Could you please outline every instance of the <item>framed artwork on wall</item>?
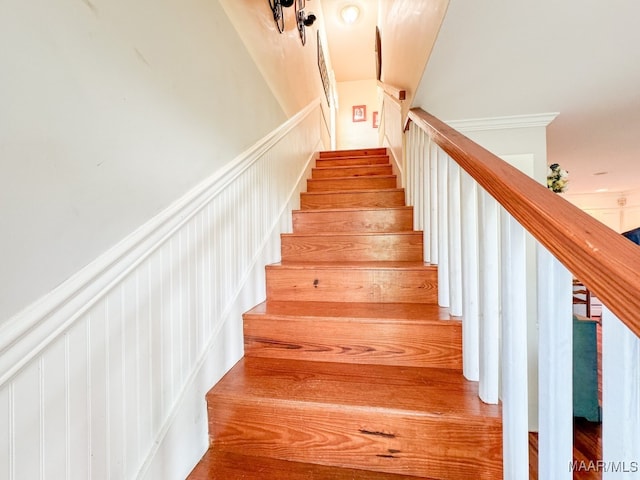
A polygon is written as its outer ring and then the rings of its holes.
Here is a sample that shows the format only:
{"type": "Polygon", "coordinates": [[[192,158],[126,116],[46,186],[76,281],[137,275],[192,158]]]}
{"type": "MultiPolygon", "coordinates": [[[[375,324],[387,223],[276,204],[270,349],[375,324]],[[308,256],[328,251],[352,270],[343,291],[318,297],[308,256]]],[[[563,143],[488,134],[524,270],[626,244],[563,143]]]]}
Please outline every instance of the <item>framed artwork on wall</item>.
{"type": "Polygon", "coordinates": [[[366,121],[366,105],[357,105],[352,107],[352,121],[355,122],[362,122],[366,121]]]}
{"type": "Polygon", "coordinates": [[[374,128],[378,128],[379,126],[379,120],[378,111],[374,111],[372,114],[372,127],[374,128]]]}

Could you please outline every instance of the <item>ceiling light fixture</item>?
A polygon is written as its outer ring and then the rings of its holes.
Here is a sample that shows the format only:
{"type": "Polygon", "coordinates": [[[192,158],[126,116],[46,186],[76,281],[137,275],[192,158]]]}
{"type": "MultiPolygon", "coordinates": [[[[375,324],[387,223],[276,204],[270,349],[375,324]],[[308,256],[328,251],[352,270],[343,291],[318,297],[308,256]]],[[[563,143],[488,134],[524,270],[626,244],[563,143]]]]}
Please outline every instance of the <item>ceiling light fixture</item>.
{"type": "Polygon", "coordinates": [[[345,24],[350,25],[356,22],[360,15],[360,10],[358,6],[351,4],[342,8],[340,12],[340,16],[345,24]]]}

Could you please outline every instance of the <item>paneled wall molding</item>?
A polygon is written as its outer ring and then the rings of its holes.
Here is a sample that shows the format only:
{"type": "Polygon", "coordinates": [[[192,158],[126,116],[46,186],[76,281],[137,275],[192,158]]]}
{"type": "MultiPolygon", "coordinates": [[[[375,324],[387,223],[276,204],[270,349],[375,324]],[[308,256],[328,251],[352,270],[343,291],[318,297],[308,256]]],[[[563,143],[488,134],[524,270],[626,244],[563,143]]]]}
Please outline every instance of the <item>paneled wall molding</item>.
{"type": "Polygon", "coordinates": [[[499,130],[513,128],[546,127],[558,116],[559,112],[548,113],[495,117],[470,119],[446,121],[447,124],[461,132],[485,131],[490,130],[499,130]]]}
{"type": "Polygon", "coordinates": [[[290,210],[299,208],[299,192],[304,188],[316,150],[324,149],[319,99],[229,163],[223,171],[217,172],[33,306],[3,325],[0,335],[0,479],[17,480],[25,478],[166,480],[186,477],[207,448],[206,391],[243,355],[242,313],[265,298],[265,265],[280,260],[280,233],[292,231],[290,210]]]}
{"type": "Polygon", "coordinates": [[[0,327],[0,387],[62,332],[73,324],[76,320],[158,248],[164,241],[198,213],[213,198],[261,156],[289,133],[304,118],[317,108],[320,102],[318,98],[280,127],[264,137],[221,169],[195,187],[182,197],[78,272],[54,290],[11,318],[0,327]]]}

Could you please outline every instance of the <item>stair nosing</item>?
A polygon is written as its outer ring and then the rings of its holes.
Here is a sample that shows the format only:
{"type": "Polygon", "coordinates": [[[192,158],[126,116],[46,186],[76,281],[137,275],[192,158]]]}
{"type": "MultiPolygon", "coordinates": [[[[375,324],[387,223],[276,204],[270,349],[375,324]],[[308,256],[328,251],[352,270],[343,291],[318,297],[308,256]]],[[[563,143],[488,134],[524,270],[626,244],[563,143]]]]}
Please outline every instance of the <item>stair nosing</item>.
{"type": "Polygon", "coordinates": [[[414,230],[405,230],[373,232],[367,231],[363,232],[361,231],[356,230],[352,231],[319,232],[300,232],[282,233],[281,236],[286,237],[325,237],[336,236],[340,237],[347,236],[361,236],[365,237],[380,236],[391,236],[395,235],[408,236],[423,236],[423,232],[414,230]]]}
{"type": "MultiPolygon", "coordinates": [[[[343,180],[347,179],[351,180],[352,179],[388,179],[397,178],[397,175],[393,174],[391,175],[374,175],[352,176],[338,177],[316,178],[308,178],[307,181],[320,181],[318,182],[327,181],[343,180]]],[[[379,189],[374,189],[375,192],[379,189]]]]}
{"type": "MultiPolygon", "coordinates": [[[[404,192],[404,188],[392,187],[394,188],[386,188],[368,189],[346,190],[317,191],[313,192],[301,192],[301,194],[312,195],[325,195],[329,194],[332,195],[344,193],[350,193],[348,194],[357,193],[376,193],[382,191],[386,192],[393,191],[400,192],[404,192]]],[[[355,178],[363,178],[361,177],[352,177],[355,178]]]]}
{"type": "Polygon", "coordinates": [[[400,211],[413,210],[414,207],[409,205],[404,205],[402,206],[398,206],[378,207],[374,206],[352,207],[328,208],[316,209],[312,210],[302,209],[293,210],[291,214],[312,214],[320,212],[348,212],[369,211],[373,211],[377,212],[387,210],[395,210],[400,211]]]}
{"type": "Polygon", "coordinates": [[[430,264],[425,262],[408,261],[404,262],[400,261],[373,261],[353,262],[349,263],[345,262],[330,262],[311,261],[309,262],[288,262],[285,264],[278,262],[266,265],[265,269],[276,269],[280,268],[297,269],[307,269],[311,268],[318,269],[343,269],[396,270],[423,270],[426,268],[433,270],[437,269],[437,265],[430,264]]]}

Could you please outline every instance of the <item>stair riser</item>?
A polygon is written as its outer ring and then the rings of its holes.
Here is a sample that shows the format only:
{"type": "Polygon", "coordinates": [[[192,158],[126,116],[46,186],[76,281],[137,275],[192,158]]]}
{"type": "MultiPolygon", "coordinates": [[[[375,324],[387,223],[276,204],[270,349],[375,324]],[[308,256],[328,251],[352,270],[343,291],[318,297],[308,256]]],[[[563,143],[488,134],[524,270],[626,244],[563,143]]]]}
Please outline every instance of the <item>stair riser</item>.
{"type": "Polygon", "coordinates": [[[403,208],[350,210],[337,211],[303,210],[293,212],[293,233],[315,233],[338,232],[342,233],[357,232],[383,232],[387,233],[413,231],[413,208],[408,206],[403,208]]]}
{"type": "Polygon", "coordinates": [[[335,268],[315,268],[311,266],[305,269],[283,265],[266,267],[267,298],[272,301],[314,301],[337,302],[368,302],[399,303],[403,302],[437,304],[437,272],[434,266],[421,269],[386,269],[364,268],[353,269],[335,268]]]}
{"type": "Polygon", "coordinates": [[[388,191],[352,192],[337,193],[333,192],[324,192],[316,194],[301,193],[301,209],[306,210],[336,208],[368,208],[383,207],[381,208],[405,206],[405,195],[403,190],[390,190],[388,191]]]}
{"type": "Polygon", "coordinates": [[[333,159],[329,158],[325,159],[316,159],[316,167],[348,166],[366,165],[389,164],[389,157],[385,155],[383,156],[348,157],[338,158],[333,159]]]}
{"type": "Polygon", "coordinates": [[[423,244],[422,231],[408,234],[339,235],[308,236],[282,235],[281,240],[281,248],[282,262],[310,262],[314,261],[331,262],[370,261],[423,261],[423,244]]]}
{"type": "Polygon", "coordinates": [[[245,356],[347,363],[392,365],[457,369],[462,370],[461,333],[461,323],[457,321],[436,321],[412,322],[368,320],[348,321],[332,318],[315,317],[311,319],[281,318],[266,315],[244,314],[245,356]]]}
{"type": "Polygon", "coordinates": [[[373,176],[389,176],[393,174],[391,165],[375,165],[373,166],[360,166],[338,167],[334,167],[316,168],[312,169],[312,178],[318,179],[352,177],[373,176]]]}
{"type": "Polygon", "coordinates": [[[318,179],[307,179],[307,192],[338,191],[363,190],[388,189],[396,188],[397,180],[395,176],[376,176],[372,177],[356,177],[340,178],[318,179]]]}
{"type": "Polygon", "coordinates": [[[435,478],[463,479],[478,479],[499,478],[502,466],[501,450],[502,432],[498,422],[466,418],[460,419],[408,414],[389,412],[382,416],[377,410],[347,409],[323,405],[299,405],[293,402],[270,401],[268,405],[261,399],[254,403],[250,400],[233,404],[225,399],[212,397],[209,404],[210,440],[215,447],[225,451],[297,461],[435,478]]]}
{"type": "Polygon", "coordinates": [[[330,158],[351,157],[374,156],[379,156],[388,154],[386,148],[373,148],[371,149],[355,149],[347,150],[329,151],[325,151],[319,152],[319,158],[330,158]]]}

